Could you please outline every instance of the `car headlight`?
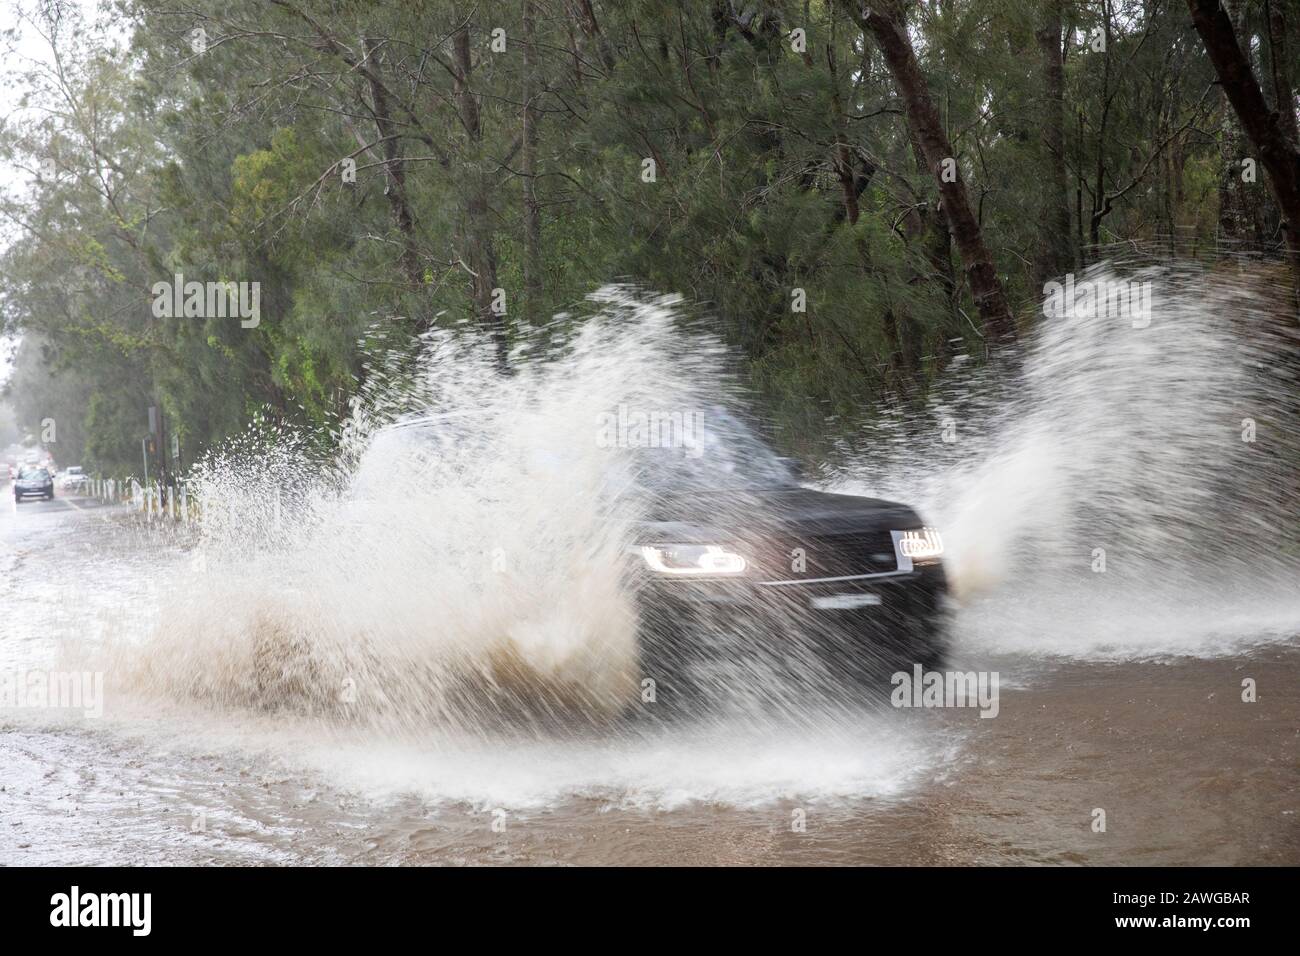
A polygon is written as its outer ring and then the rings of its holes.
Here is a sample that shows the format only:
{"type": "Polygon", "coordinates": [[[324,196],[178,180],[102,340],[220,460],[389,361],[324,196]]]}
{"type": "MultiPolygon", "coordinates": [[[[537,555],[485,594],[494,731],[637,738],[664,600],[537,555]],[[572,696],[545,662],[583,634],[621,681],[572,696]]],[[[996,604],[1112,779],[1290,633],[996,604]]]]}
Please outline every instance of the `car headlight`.
{"type": "Polygon", "coordinates": [[[913,563],[925,563],[935,561],[943,555],[944,547],[941,535],[936,529],[926,528],[899,532],[898,547],[900,555],[911,559],[913,563]]]}
{"type": "Polygon", "coordinates": [[[641,546],[640,552],[648,567],[658,573],[679,576],[732,576],[744,573],[748,565],[743,556],[720,545],[670,544],[641,546]]]}

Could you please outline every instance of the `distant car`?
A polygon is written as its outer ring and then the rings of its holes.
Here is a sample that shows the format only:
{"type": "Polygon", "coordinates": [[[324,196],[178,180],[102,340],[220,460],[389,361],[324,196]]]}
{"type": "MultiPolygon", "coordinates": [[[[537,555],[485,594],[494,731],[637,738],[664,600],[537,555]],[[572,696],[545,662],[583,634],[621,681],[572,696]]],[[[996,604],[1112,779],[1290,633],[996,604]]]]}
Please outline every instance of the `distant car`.
{"type": "Polygon", "coordinates": [[[70,466],[59,475],[59,486],[66,490],[79,490],[89,481],[88,477],[81,466],[70,466]]]}
{"type": "Polygon", "coordinates": [[[21,501],[24,497],[41,497],[51,501],[54,497],[54,481],[52,476],[46,468],[37,466],[25,465],[18,471],[14,484],[14,495],[16,503],[21,501]]]}

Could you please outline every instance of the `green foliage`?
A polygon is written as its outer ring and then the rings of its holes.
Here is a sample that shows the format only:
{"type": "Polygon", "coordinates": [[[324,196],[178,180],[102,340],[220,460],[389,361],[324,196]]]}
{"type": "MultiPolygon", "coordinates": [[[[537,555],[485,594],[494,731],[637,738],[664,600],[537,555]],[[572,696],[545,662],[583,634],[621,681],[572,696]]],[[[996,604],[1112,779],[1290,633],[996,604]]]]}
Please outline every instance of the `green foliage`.
{"type": "MultiPolygon", "coordinates": [[[[85,427],[85,454],[97,467],[134,469],[148,404],[162,404],[193,457],[264,409],[312,425],[334,420],[358,386],[364,342],[403,343],[420,327],[476,317],[468,264],[486,251],[508,303],[507,324],[543,320],[607,281],[626,278],[697,301],[743,357],[754,384],[780,417],[801,429],[883,398],[922,392],[955,353],[980,351],[973,304],[943,226],[931,173],[918,162],[898,92],[847,2],[594,2],[592,24],[572,4],[535,4],[539,139],[534,159],[540,215],[541,309],[525,316],[524,3],[378,3],[137,0],[122,6],[133,30],[124,52],[84,25],[60,37],[61,70],[25,76],[34,103],[71,105],[11,124],[0,135],[0,158],[33,169],[55,156],[59,174],[2,201],[6,220],[22,224],[0,267],[4,328],[28,337],[10,390],[20,428],[30,428],[53,407],[85,427]],[[150,289],[180,272],[187,280],[260,282],[262,322],[248,330],[232,319],[155,318],[150,289]],[[458,82],[452,35],[467,22],[472,70],[458,82]],[[212,38],[202,54],[190,48],[196,23],[212,38]],[[506,52],[489,49],[489,30],[506,29],[506,52]],[[794,28],[806,31],[806,51],[792,49],[794,28]],[[472,93],[473,123],[461,87],[472,93]]],[[[1099,237],[1153,238],[1177,229],[1210,239],[1219,160],[1212,72],[1178,4],[1110,3],[1064,5],[1066,191],[1054,197],[1045,179],[1043,63],[1035,34],[1049,5],[1039,0],[914,4],[909,30],[989,247],[1013,302],[1031,312],[1040,292],[1032,265],[1051,203],[1068,203],[1073,264],[1085,265],[1095,212],[1099,237]],[[1087,31],[1108,28],[1107,52],[1090,50],[1087,31]]]]}

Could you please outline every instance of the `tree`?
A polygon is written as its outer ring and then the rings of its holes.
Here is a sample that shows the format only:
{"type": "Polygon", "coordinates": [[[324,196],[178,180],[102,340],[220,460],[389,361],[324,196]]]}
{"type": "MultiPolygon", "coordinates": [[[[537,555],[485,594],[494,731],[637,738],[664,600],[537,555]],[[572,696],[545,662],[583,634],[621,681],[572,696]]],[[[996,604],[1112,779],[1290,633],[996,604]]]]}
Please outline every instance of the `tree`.
{"type": "Polygon", "coordinates": [[[1071,262],[1070,223],[1066,182],[1067,178],[1064,120],[1063,0],[1043,0],[1040,25],[1035,34],[1040,53],[1043,83],[1042,114],[1042,141],[1045,171],[1041,219],[1041,230],[1036,261],[1036,283],[1040,287],[1069,268],[1071,262]]]}
{"type": "Polygon", "coordinates": [[[930,95],[909,37],[900,0],[888,0],[883,5],[854,11],[862,28],[875,39],[905,103],[908,122],[918,141],[927,164],[936,180],[953,240],[962,259],[966,276],[988,337],[993,340],[1010,341],[1016,339],[1016,327],[1006,296],[969,201],[958,163],[930,95]]]}
{"type": "Polygon", "coordinates": [[[1252,68],[1238,43],[1234,26],[1228,12],[1215,0],[1187,0],[1195,28],[1202,40],[1225,93],[1268,175],[1269,181],[1284,218],[1285,241],[1293,272],[1296,299],[1300,303],[1300,150],[1288,137],[1278,112],[1269,110],[1252,68]]]}
{"type": "Polygon", "coordinates": [[[542,94],[541,55],[536,28],[537,6],[535,0],[525,0],[523,10],[523,87],[521,176],[523,195],[524,241],[523,273],[524,281],[524,319],[530,324],[536,324],[541,318],[543,286],[541,237],[541,210],[537,193],[539,136],[541,117],[538,102],[542,94]]]}
{"type": "MultiPolygon", "coordinates": [[[[668,4],[658,0],[508,0],[345,3],[305,0],[128,0],[114,8],[130,18],[103,36],[62,22],[57,69],[29,69],[9,51],[32,104],[0,128],[0,159],[31,172],[29,182],[0,196],[0,216],[17,241],[0,254],[0,308],[6,333],[32,337],[13,396],[27,426],[43,407],[85,419],[94,401],[94,448],[128,467],[138,458],[144,408],[158,401],[193,458],[264,411],[329,439],[376,359],[407,369],[422,332],[435,326],[475,327],[504,366],[518,321],[533,326],[603,283],[626,277],[701,304],[702,319],[729,342],[758,399],[795,433],[817,435],[830,417],[851,424],[867,406],[924,394],[952,358],[1015,332],[1011,306],[1033,302],[1076,253],[1102,257],[1117,239],[1148,248],[1177,229],[1188,251],[1209,249],[1216,234],[1215,175],[1248,148],[1222,141],[1221,130],[1244,135],[1217,93],[1216,68],[1184,7],[1155,0],[957,0],[873,3],[784,0],[668,4]],[[160,319],[150,314],[151,285],[179,273],[196,281],[258,281],[264,316],[256,329],[218,318],[160,319]]],[[[1245,2],[1239,44],[1287,141],[1297,23],[1295,0],[1245,2]]],[[[1266,190],[1248,188],[1266,241],[1279,214],[1266,190]]],[[[40,9],[75,19],[76,5],[47,4],[40,9]]]]}
{"type": "Polygon", "coordinates": [[[473,162],[460,232],[465,255],[461,264],[470,275],[471,298],[479,324],[489,331],[494,343],[498,364],[503,370],[508,364],[508,337],[505,314],[498,303],[497,258],[490,220],[489,185],[482,154],[484,138],[479,96],[473,87],[475,66],[469,21],[465,19],[453,34],[453,90],[468,154],[473,162]]]}

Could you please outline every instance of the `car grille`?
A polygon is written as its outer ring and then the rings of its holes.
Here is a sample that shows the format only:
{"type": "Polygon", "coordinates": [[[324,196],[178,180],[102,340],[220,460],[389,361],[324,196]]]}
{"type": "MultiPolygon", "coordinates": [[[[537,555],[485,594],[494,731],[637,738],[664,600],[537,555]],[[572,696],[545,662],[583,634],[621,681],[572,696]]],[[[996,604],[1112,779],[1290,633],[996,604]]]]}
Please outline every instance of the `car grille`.
{"type": "Polygon", "coordinates": [[[892,537],[888,530],[807,535],[787,534],[768,542],[756,563],[760,580],[793,580],[851,576],[896,571],[897,565],[892,537]]]}

